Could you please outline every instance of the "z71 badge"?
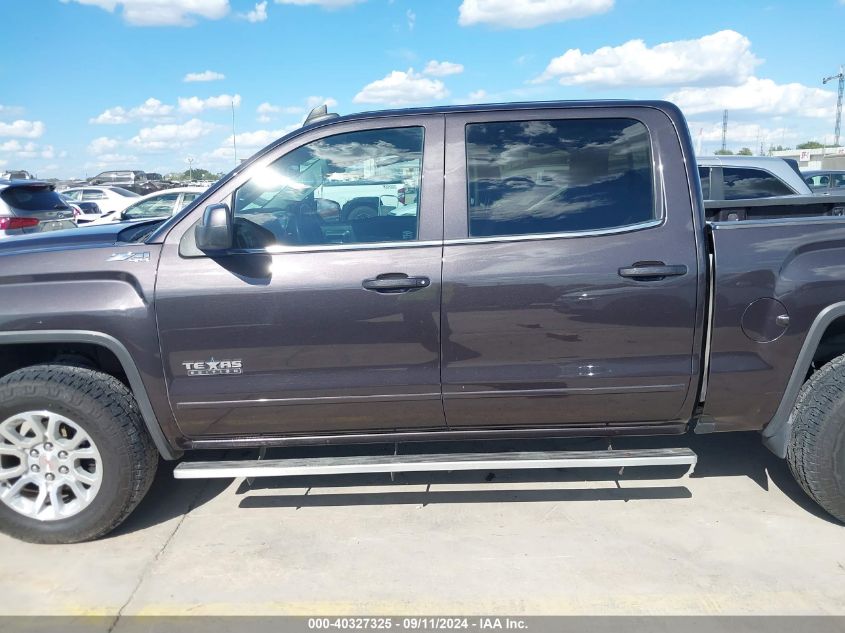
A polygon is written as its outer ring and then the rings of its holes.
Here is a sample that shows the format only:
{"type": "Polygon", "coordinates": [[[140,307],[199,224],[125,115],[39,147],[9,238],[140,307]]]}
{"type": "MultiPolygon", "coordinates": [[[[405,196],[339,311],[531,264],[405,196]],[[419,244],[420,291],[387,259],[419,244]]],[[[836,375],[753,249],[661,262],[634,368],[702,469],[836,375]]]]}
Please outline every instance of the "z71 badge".
{"type": "Polygon", "coordinates": [[[186,369],[189,376],[231,375],[242,374],[242,359],[216,361],[213,358],[208,361],[201,361],[183,362],[182,364],[186,369]]]}

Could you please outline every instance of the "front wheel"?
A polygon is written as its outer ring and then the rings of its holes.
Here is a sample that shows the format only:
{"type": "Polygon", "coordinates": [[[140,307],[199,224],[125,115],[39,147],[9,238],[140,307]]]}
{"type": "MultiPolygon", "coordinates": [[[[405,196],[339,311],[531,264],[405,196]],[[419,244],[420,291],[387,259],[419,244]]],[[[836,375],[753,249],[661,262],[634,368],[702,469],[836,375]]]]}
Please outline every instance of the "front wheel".
{"type": "Polygon", "coordinates": [[[791,436],[787,451],[787,457],[792,473],[805,492],[830,514],[845,523],[845,354],[826,364],[805,383],[800,392],[792,416],[791,436]]]}
{"type": "Polygon", "coordinates": [[[0,379],[0,530],[22,540],[39,543],[70,543],[94,539],[104,535],[119,525],[138,504],[151,485],[158,463],[158,454],[143,424],[137,404],[128,388],[112,376],[88,368],[60,365],[39,365],[18,370],[0,379]]]}

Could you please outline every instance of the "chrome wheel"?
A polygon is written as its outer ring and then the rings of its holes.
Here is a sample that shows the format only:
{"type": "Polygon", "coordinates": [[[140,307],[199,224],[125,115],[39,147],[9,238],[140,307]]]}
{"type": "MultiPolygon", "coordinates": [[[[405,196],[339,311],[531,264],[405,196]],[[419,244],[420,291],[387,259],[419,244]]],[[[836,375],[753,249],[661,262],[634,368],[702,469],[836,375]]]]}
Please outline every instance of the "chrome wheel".
{"type": "Polygon", "coordinates": [[[92,439],[81,426],[64,416],[48,411],[28,411],[10,417],[0,423],[0,501],[21,515],[42,521],[52,521],[72,517],[90,505],[100,488],[103,468],[101,456],[92,439]]]}

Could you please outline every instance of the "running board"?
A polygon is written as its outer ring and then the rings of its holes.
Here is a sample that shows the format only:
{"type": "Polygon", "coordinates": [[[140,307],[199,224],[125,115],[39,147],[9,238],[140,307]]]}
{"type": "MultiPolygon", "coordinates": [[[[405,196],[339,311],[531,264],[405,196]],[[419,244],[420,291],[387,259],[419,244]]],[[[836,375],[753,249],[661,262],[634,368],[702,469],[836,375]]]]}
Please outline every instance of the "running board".
{"type": "Polygon", "coordinates": [[[618,468],[636,466],[689,466],[691,474],[697,462],[697,456],[692,450],[684,448],[668,448],[664,449],[536,452],[480,453],[356,456],[261,460],[186,462],[181,463],[174,469],[174,478],[181,479],[280,477],[372,473],[536,469],[585,468],[618,468]]]}

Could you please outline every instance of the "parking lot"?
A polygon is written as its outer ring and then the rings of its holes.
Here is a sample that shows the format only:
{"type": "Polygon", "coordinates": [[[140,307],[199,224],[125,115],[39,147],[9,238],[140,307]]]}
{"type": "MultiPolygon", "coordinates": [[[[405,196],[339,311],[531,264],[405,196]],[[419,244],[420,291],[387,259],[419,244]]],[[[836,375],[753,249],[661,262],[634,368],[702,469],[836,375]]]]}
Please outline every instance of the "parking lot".
{"type": "MultiPolygon", "coordinates": [[[[615,471],[545,471],[414,474],[382,475],[256,480],[250,488],[243,480],[175,481],[168,466],[161,467],[151,493],[119,531],[101,541],[71,546],[36,546],[0,536],[0,557],[5,572],[0,580],[0,610],[6,614],[122,615],[141,614],[824,614],[845,613],[845,553],[842,528],[802,495],[783,462],[766,452],[755,434],[648,439],[649,446],[691,446],[699,455],[699,465],[691,478],[678,469],[628,469],[619,477],[615,471]]],[[[558,448],[602,448],[601,440],[560,441],[558,448]]],[[[614,441],[614,448],[640,446],[644,440],[614,441]]]]}

